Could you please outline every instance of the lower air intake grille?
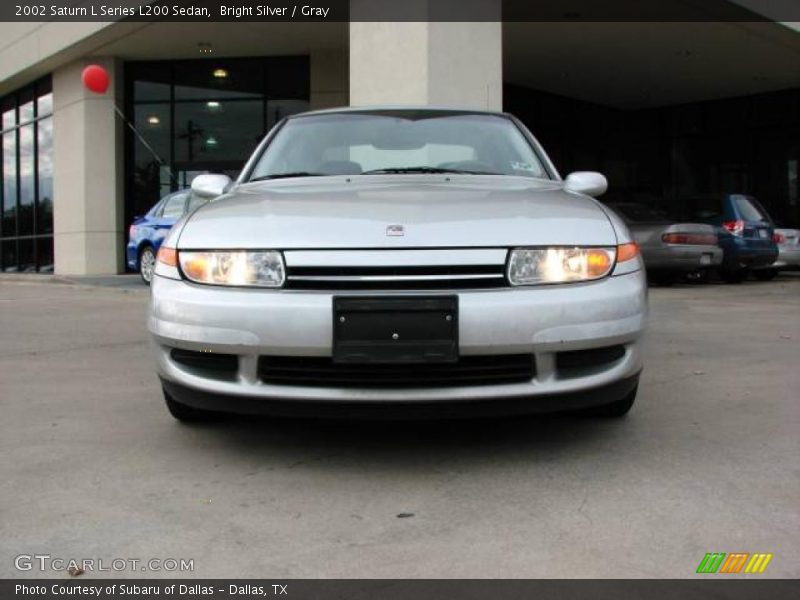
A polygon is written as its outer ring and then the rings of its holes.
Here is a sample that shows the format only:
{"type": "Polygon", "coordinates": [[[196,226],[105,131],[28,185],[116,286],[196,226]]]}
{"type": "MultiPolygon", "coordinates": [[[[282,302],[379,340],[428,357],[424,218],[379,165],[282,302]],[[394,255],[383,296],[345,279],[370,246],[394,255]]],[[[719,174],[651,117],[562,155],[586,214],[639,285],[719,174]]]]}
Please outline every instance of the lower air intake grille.
{"type": "Polygon", "coordinates": [[[456,386],[471,386],[518,383],[531,380],[535,374],[534,359],[532,355],[489,355],[485,356],[463,356],[455,363],[419,364],[372,364],[366,365],[334,363],[330,357],[317,357],[262,356],[259,361],[259,375],[262,381],[270,384],[320,387],[381,388],[402,388],[456,386]]]}
{"type": "Polygon", "coordinates": [[[216,373],[236,373],[238,369],[238,359],[237,355],[205,352],[190,351],[176,348],[171,351],[171,358],[176,362],[185,366],[206,371],[212,371],[216,373]]]}
{"type": "Polygon", "coordinates": [[[624,356],[625,352],[625,347],[621,345],[562,352],[557,353],[556,360],[556,364],[557,370],[563,374],[567,374],[584,369],[588,369],[605,366],[618,360],[624,356]]]}

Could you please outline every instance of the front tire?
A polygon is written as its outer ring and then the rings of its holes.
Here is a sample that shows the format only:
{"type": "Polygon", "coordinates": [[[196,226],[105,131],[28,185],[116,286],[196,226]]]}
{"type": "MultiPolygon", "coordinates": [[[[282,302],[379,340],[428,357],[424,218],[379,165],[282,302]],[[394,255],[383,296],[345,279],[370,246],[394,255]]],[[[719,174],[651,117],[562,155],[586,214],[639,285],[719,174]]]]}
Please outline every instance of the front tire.
{"type": "Polygon", "coordinates": [[[707,268],[703,268],[690,272],[685,275],[686,280],[695,283],[701,283],[703,284],[711,282],[711,270],[707,268]]]}
{"type": "Polygon", "coordinates": [[[151,283],[156,263],[156,256],[153,248],[149,246],[145,246],[140,252],[139,263],[139,272],[142,279],[148,286],[151,283]]]}
{"type": "Polygon", "coordinates": [[[755,278],[760,281],[770,281],[776,278],[778,271],[774,269],[760,269],[758,270],[754,270],[753,273],[755,278]]]}
{"type": "Polygon", "coordinates": [[[213,421],[218,415],[212,412],[199,409],[181,403],[177,401],[163,388],[163,394],[167,408],[171,415],[177,420],[186,423],[196,423],[213,421]]]}

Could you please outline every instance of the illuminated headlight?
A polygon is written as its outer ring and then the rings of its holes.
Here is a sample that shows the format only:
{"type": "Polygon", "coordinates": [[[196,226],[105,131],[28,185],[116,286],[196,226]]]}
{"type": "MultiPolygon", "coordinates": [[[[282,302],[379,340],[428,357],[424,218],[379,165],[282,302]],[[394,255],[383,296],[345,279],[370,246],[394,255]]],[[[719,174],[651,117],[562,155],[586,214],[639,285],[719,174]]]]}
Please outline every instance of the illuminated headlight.
{"type": "Polygon", "coordinates": [[[285,279],[285,269],[281,253],[276,251],[179,251],[179,260],[181,269],[186,278],[197,283],[227,286],[244,286],[277,288],[283,286],[285,279]]]}
{"type": "Polygon", "coordinates": [[[616,254],[616,247],[590,248],[559,248],[515,249],[511,251],[508,267],[508,280],[513,285],[530,285],[584,281],[598,279],[608,275],[614,265],[616,254]]]}

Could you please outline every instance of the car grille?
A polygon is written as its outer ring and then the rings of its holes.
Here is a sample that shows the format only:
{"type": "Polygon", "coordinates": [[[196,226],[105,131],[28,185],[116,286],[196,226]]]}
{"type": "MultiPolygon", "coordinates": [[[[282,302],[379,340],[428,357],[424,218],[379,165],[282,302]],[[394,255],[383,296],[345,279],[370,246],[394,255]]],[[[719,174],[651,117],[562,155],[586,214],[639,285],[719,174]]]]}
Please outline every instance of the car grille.
{"type": "Polygon", "coordinates": [[[529,381],[535,376],[535,362],[532,354],[511,355],[464,356],[454,363],[400,364],[345,364],[335,363],[328,357],[261,356],[259,361],[258,370],[260,379],[268,384],[322,387],[377,388],[402,388],[452,386],[471,386],[518,383],[529,381]]]}
{"type": "Polygon", "coordinates": [[[287,289],[333,289],[340,290],[363,289],[393,290],[412,289],[425,290],[429,289],[484,288],[501,287],[505,285],[504,265],[473,265],[469,266],[395,267],[296,267],[287,269],[287,289]]]}
{"type": "Polygon", "coordinates": [[[452,248],[448,249],[382,249],[315,251],[285,251],[287,277],[285,286],[289,289],[324,290],[396,290],[465,289],[502,287],[506,285],[505,268],[507,250],[503,248],[452,248]]]}
{"type": "Polygon", "coordinates": [[[235,374],[238,369],[238,355],[204,352],[192,351],[176,348],[171,350],[171,358],[177,363],[195,369],[212,372],[220,374],[235,374]]]}
{"type": "Polygon", "coordinates": [[[556,356],[556,367],[560,375],[565,376],[572,376],[579,375],[587,369],[591,369],[606,366],[622,358],[625,354],[625,347],[622,345],[611,346],[572,351],[558,352],[556,356]]]}

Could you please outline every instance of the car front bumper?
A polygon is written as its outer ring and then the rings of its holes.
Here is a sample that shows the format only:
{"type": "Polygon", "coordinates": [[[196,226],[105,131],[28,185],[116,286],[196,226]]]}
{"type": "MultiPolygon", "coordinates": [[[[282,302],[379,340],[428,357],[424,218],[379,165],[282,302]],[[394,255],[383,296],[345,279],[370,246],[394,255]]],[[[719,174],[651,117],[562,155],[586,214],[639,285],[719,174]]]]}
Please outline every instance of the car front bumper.
{"type": "Polygon", "coordinates": [[[506,400],[524,402],[530,410],[555,410],[606,403],[625,396],[635,385],[642,366],[640,340],[647,316],[647,293],[645,276],[642,270],[581,284],[462,291],[400,292],[407,295],[457,294],[459,298],[459,352],[461,356],[478,355],[530,354],[536,365],[534,378],[514,383],[436,387],[370,388],[267,384],[259,378],[259,356],[330,357],[332,352],[332,305],[334,295],[358,296],[399,295],[395,292],[350,292],[338,294],[326,291],[252,290],[202,286],[156,276],[153,281],[148,326],[152,336],[158,372],[168,392],[185,404],[234,412],[267,412],[276,401],[283,403],[391,405],[506,400]],[[238,369],[233,377],[215,377],[174,361],[170,352],[174,349],[237,355],[238,369]],[[567,374],[557,369],[557,353],[621,345],[625,353],[611,362],[567,374]]]}

